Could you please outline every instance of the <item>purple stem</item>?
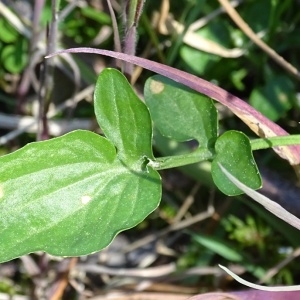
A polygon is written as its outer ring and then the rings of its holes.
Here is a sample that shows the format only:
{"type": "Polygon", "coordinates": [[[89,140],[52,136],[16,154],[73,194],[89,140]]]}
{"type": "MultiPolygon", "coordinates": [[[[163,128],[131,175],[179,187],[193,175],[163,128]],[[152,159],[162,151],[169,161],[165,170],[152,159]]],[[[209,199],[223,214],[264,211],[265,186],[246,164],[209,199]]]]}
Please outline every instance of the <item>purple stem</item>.
{"type": "MultiPolygon", "coordinates": [[[[276,136],[288,135],[288,133],[278,125],[267,118],[244,101],[221,88],[201,78],[169,66],[142,58],[134,56],[116,52],[91,48],[81,47],[83,48],[73,48],[57,52],[50,55],[47,57],[65,53],[90,53],[103,55],[119,59],[142,67],[167,77],[186,86],[219,102],[230,109],[237,116],[253,131],[259,136],[266,138],[276,136]]],[[[300,155],[300,146],[296,145],[294,146],[286,146],[274,147],[274,150],[283,158],[289,161],[299,173],[300,155]]]]}

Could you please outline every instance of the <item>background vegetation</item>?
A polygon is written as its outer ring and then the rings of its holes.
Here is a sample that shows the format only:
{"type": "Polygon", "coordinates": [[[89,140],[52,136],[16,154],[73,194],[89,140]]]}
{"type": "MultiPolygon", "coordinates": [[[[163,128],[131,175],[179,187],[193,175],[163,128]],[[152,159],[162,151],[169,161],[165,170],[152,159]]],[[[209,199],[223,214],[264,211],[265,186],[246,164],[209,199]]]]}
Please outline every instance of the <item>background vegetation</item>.
{"type": "MultiPolygon", "coordinates": [[[[215,190],[207,165],[203,164],[162,172],[164,185],[161,206],[137,227],[119,235],[108,249],[87,257],[68,259],[54,258],[40,252],[0,265],[0,293],[24,295],[24,299],[79,299],[105,297],[117,291],[124,290],[181,294],[184,300],[187,295],[220,289],[231,290],[238,288],[216,265],[230,265],[231,269],[250,281],[271,284],[291,285],[299,281],[300,269],[296,262],[299,254],[300,233],[249,200],[246,196],[228,197],[215,190]]],[[[2,155],[12,152],[31,141],[48,139],[77,128],[100,132],[94,119],[92,96],[97,75],[104,67],[117,66],[115,61],[104,57],[89,55],[77,55],[46,62],[43,56],[56,50],[79,46],[88,46],[114,50],[112,21],[106,1],[59,1],[57,19],[53,18],[51,1],[10,1],[0,2],[0,150],[2,155]]],[[[173,1],[154,0],[146,2],[138,27],[137,55],[161,62],[191,73],[210,81],[239,96],[291,133],[299,133],[299,105],[298,78],[274,62],[267,53],[255,45],[221,8],[219,1],[191,0],[173,1]]],[[[299,69],[300,25],[299,1],[290,0],[246,0],[232,2],[243,19],[262,40],[294,66],[299,69]]],[[[264,180],[262,192],[279,202],[285,200],[286,205],[300,200],[296,177],[291,167],[270,149],[255,154],[264,180]]],[[[251,137],[255,136],[242,122],[221,106],[217,106],[220,114],[220,132],[230,129],[241,130],[251,137]]],[[[166,140],[157,133],[154,138],[156,154],[168,155],[194,146],[193,142],[182,144],[166,140]]],[[[144,82],[152,73],[134,67],[132,81],[138,93],[142,95],[144,82]]],[[[111,1],[118,19],[120,35],[124,37],[122,1],[111,1]]],[[[291,211],[300,217],[300,209],[291,211]]]]}

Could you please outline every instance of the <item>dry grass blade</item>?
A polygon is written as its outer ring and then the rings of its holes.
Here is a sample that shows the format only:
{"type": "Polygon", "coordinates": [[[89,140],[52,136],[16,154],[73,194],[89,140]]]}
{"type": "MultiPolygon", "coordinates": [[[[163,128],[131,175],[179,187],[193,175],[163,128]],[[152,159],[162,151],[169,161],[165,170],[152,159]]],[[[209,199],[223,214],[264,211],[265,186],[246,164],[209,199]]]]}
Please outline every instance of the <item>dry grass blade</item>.
{"type": "Polygon", "coordinates": [[[31,32],[27,28],[21,21],[5,4],[0,1],[0,15],[1,15],[8,20],[13,27],[20,33],[26,37],[29,38],[31,37],[31,32]]]}
{"type": "Polygon", "coordinates": [[[235,48],[231,49],[228,49],[217,43],[204,37],[189,29],[185,33],[184,25],[176,21],[169,17],[166,21],[166,27],[168,30],[167,34],[171,34],[175,32],[178,36],[183,35],[183,42],[189,46],[201,51],[217,55],[221,57],[231,58],[238,57],[244,55],[245,51],[244,49],[235,48]]]}
{"type": "MultiPolygon", "coordinates": [[[[68,99],[64,102],[48,113],[47,116],[50,119],[54,117],[59,113],[65,110],[66,108],[73,107],[74,105],[92,94],[94,90],[94,85],[90,85],[75,95],[74,99],[72,98],[68,99]]],[[[20,127],[20,123],[18,128],[0,137],[0,145],[4,145],[24,132],[31,132],[36,125],[37,121],[37,119],[31,119],[33,121],[29,122],[27,121],[30,120],[30,119],[26,118],[26,124],[22,123],[20,127]]],[[[0,128],[5,128],[3,124],[4,119],[4,115],[0,115],[0,121],[2,121],[2,127],[0,128]]],[[[23,117],[22,120],[25,120],[25,117],[23,117]]]]}
{"type": "Polygon", "coordinates": [[[243,279],[238,276],[225,267],[221,265],[218,266],[221,268],[227,273],[231,276],[237,281],[242,284],[251,288],[265,291],[276,292],[283,292],[300,291],[300,285],[290,286],[282,286],[270,287],[254,284],[243,279]]]}
{"type": "Polygon", "coordinates": [[[246,194],[254,200],[265,207],[265,208],[278,217],[296,228],[300,230],[300,219],[299,219],[295,216],[286,210],[281,206],[277,203],[271,200],[263,195],[248,187],[242,183],[236,178],[232,175],[220,164],[219,165],[220,167],[223,172],[229,179],[232,182],[246,194]]]}

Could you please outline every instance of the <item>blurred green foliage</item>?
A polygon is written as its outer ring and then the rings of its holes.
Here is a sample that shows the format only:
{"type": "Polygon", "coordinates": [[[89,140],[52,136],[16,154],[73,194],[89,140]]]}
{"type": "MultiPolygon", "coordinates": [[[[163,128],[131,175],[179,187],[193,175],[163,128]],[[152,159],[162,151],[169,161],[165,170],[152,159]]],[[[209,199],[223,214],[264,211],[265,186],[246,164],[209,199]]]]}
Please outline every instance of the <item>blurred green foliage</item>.
{"type": "MultiPolygon", "coordinates": [[[[211,81],[246,100],[271,119],[277,122],[291,133],[299,133],[300,112],[298,83],[293,77],[278,66],[261,50],[255,46],[225,13],[214,16],[205,26],[195,31],[198,35],[227,49],[238,48],[245,52],[242,56],[231,58],[226,58],[196,49],[184,43],[182,37],[174,32],[167,37],[153,28],[151,33],[157,38],[164,56],[171,65],[211,81]]],[[[241,255],[247,254],[252,266],[260,265],[265,271],[289,255],[288,251],[280,251],[286,248],[295,248],[299,240],[294,230],[291,235],[288,226],[281,231],[277,230],[282,224],[272,217],[260,218],[258,211],[264,210],[256,206],[256,212],[243,204],[239,204],[239,210],[232,205],[220,216],[221,220],[211,233],[210,240],[214,246],[229,245],[241,255]]],[[[249,25],[265,42],[299,69],[300,25],[300,3],[292,0],[281,1],[277,0],[245,0],[238,6],[237,10],[249,25]]],[[[108,11],[99,11],[95,6],[75,7],[59,25],[60,38],[59,46],[67,48],[71,45],[91,46],[103,26],[111,27],[111,21],[108,11]]],[[[0,86],[2,87],[7,74],[21,75],[30,59],[28,38],[19,33],[8,20],[0,16],[0,86]]],[[[188,240],[177,259],[179,268],[185,268],[197,265],[204,266],[218,263],[223,259],[228,259],[225,254],[206,244],[197,237],[198,232],[206,236],[207,232],[204,225],[191,230],[192,234],[188,234],[188,240]]],[[[220,7],[217,1],[200,1],[185,0],[171,2],[170,14],[186,28],[198,19],[204,18],[220,7]]],[[[195,196],[195,202],[191,209],[194,214],[202,209],[207,198],[208,191],[212,189],[209,164],[188,166],[183,169],[185,174],[204,185],[200,193],[195,196]]],[[[272,284],[292,284],[300,273],[297,263],[282,269],[272,280],[272,284]]],[[[185,146],[188,151],[189,144],[179,145],[172,141],[167,141],[155,134],[156,151],[165,155],[179,153],[185,146]]],[[[240,129],[250,133],[243,123],[230,115],[221,115],[221,130],[240,129]]],[[[166,220],[171,219],[182,203],[173,194],[175,204],[163,200],[161,210],[166,220]]],[[[137,45],[137,54],[140,55],[152,39],[141,21],[139,41],[137,45]]],[[[258,158],[264,161],[265,154],[268,167],[277,169],[278,157],[269,149],[258,158]]],[[[51,20],[51,2],[48,0],[41,17],[41,28],[45,29],[47,22],[51,20]]],[[[153,11],[158,9],[160,2],[148,0],[144,12],[150,21],[153,11]]],[[[14,112],[18,104],[14,97],[14,93],[3,93],[10,103],[9,112],[14,112]]],[[[216,209],[228,200],[222,195],[216,193],[215,202],[216,209]]],[[[90,117],[93,110],[83,105],[84,111],[80,109],[76,113],[80,116],[90,117]]],[[[289,167],[281,163],[280,170],[294,180],[289,167]]],[[[94,46],[113,49],[112,36],[103,44],[94,46]]],[[[155,45],[150,44],[152,50],[149,58],[155,60],[159,59],[155,45]]],[[[82,73],[88,73],[82,70],[94,67],[83,65],[82,61],[77,61],[82,73]]],[[[60,10],[66,7],[69,1],[61,1],[60,10]]],[[[139,84],[143,85],[145,77],[141,77],[139,84]]],[[[183,188],[182,193],[188,194],[189,190],[183,188]]],[[[32,139],[32,135],[28,134],[28,138],[32,139]]],[[[242,259],[239,263],[244,264],[242,259]]]]}
{"type": "MultiPolygon", "coordinates": [[[[1,27],[0,34],[0,70],[4,68],[8,72],[13,74],[17,74],[21,72],[27,64],[29,56],[28,51],[28,41],[19,34],[9,23],[6,19],[0,17],[0,29],[1,27]]],[[[0,77],[4,75],[4,71],[0,72],[0,77]]]]}

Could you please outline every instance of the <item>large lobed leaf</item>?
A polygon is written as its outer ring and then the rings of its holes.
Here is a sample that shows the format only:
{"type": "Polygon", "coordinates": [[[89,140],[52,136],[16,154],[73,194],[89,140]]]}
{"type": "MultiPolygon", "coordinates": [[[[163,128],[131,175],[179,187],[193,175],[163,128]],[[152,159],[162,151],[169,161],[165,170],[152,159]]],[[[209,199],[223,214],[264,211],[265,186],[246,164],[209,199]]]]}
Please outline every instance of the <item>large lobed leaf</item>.
{"type": "Polygon", "coordinates": [[[32,143],[13,153],[0,158],[0,209],[1,213],[0,224],[0,261],[5,261],[33,251],[42,250],[55,255],[68,256],[84,255],[101,249],[108,245],[118,232],[135,226],[158,206],[161,196],[161,187],[159,174],[146,166],[148,154],[152,158],[151,142],[151,125],[148,111],[135,95],[123,75],[114,70],[106,70],[99,76],[95,96],[95,111],[104,123],[114,115],[114,117],[122,116],[122,123],[113,123],[107,131],[114,134],[123,130],[120,126],[128,128],[132,125],[131,137],[135,139],[150,137],[150,142],[143,148],[134,148],[135,144],[125,139],[120,159],[115,147],[109,140],[91,132],[79,130],[48,141],[32,143]],[[121,108],[118,112],[108,109],[103,113],[99,107],[104,105],[100,102],[105,102],[108,106],[121,108]],[[100,81],[111,79],[110,91],[98,85],[100,81]],[[143,129],[137,129],[135,115],[143,116],[143,129]],[[128,106],[134,113],[126,114],[128,106]],[[118,105],[124,100],[127,105],[118,105]],[[110,98],[112,92],[115,96],[110,98]],[[121,85],[123,90],[118,89],[121,85]]]}

